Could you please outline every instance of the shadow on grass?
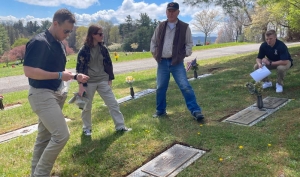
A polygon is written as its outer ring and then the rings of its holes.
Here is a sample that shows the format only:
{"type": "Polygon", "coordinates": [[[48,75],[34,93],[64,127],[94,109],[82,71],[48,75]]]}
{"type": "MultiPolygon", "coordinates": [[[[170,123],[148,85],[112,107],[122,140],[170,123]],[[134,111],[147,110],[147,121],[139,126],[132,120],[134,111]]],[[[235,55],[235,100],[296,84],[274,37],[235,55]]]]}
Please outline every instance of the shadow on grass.
{"type": "MultiPolygon", "coordinates": [[[[106,107],[101,104],[98,98],[93,105],[93,124],[104,128],[103,124],[108,124],[102,132],[96,132],[101,128],[97,128],[91,139],[80,136],[79,132],[82,120],[74,120],[69,124],[75,134],[58,160],[61,165],[57,170],[61,176],[75,176],[96,177],[100,176],[119,177],[128,174],[155,157],[169,147],[178,142],[193,147],[210,151],[179,174],[178,177],[193,176],[209,177],[224,176],[242,177],[247,176],[259,177],[264,176],[300,176],[299,171],[299,133],[300,125],[298,116],[300,112],[299,71],[299,66],[295,64],[287,74],[284,87],[284,93],[277,94],[274,87],[263,91],[264,97],[268,96],[292,98],[296,98],[268,118],[252,127],[248,127],[227,123],[219,122],[219,120],[254,103],[256,99],[253,95],[250,95],[244,86],[245,82],[253,81],[249,75],[252,71],[256,55],[249,55],[236,58],[229,61],[220,61],[200,67],[201,72],[206,73],[211,69],[213,73],[212,76],[190,82],[193,88],[206,120],[204,124],[195,121],[186,107],[184,99],[175,82],[171,79],[167,95],[167,107],[168,117],[160,119],[155,119],[151,117],[155,110],[155,93],[119,105],[125,118],[126,125],[133,128],[131,132],[124,134],[117,134],[110,130],[113,123],[106,107]]],[[[151,77],[144,80],[136,82],[136,87],[142,89],[153,88],[155,77],[151,77]]],[[[125,77],[121,79],[124,84],[119,84],[115,87],[121,90],[125,88],[125,77]]],[[[12,151],[10,159],[17,159],[20,155],[12,151]]],[[[296,63],[300,63],[300,57],[293,57],[296,63]]],[[[276,80],[276,73],[272,72],[271,79],[276,80]]],[[[20,148],[20,143],[15,143],[14,149],[20,148]]],[[[7,147],[0,151],[5,155],[7,147]]],[[[12,161],[7,161],[5,165],[10,165],[12,161]]],[[[15,165],[8,167],[15,169],[15,165]]],[[[70,109],[70,114],[75,111],[70,109]]]]}
{"type": "MultiPolygon", "coordinates": [[[[89,176],[99,176],[100,172],[94,169],[96,169],[103,164],[107,164],[111,163],[107,161],[113,160],[112,161],[115,159],[109,159],[110,154],[116,152],[111,152],[110,150],[110,146],[121,137],[125,133],[115,132],[115,133],[107,135],[107,136],[99,138],[100,139],[95,138],[91,138],[94,136],[85,136],[83,133],[81,136],[81,143],[77,145],[72,146],[70,154],[73,156],[69,159],[72,159],[72,163],[75,163],[71,166],[67,166],[61,171],[60,172],[60,176],[62,176],[73,174],[76,176],[76,171],[78,171],[77,167],[80,166],[80,169],[86,169],[85,173],[81,171],[81,175],[88,177],[89,176]]],[[[108,173],[107,175],[103,175],[105,176],[109,176],[108,173]]]]}

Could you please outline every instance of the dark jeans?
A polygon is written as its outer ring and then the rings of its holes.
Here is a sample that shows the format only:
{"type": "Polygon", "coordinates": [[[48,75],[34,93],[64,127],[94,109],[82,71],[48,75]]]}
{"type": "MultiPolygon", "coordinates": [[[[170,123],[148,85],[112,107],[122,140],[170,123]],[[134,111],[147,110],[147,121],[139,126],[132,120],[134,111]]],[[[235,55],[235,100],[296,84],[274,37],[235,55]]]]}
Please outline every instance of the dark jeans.
{"type": "Polygon", "coordinates": [[[158,63],[157,76],[157,81],[156,102],[156,109],[158,113],[161,113],[166,112],[166,93],[167,91],[170,78],[170,72],[181,91],[186,103],[187,107],[191,113],[192,114],[195,112],[201,112],[201,108],[200,107],[197,103],[195,95],[193,90],[190,84],[187,79],[186,72],[183,62],[176,65],[174,66],[170,64],[172,60],[164,59],[158,63]]]}

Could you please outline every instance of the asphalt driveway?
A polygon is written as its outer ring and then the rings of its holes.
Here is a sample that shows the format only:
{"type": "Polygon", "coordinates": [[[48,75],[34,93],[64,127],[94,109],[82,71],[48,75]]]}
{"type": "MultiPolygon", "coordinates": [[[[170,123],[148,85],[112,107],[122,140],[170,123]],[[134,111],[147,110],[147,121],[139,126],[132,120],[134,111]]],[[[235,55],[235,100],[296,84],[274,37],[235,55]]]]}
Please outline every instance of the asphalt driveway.
{"type": "MultiPolygon", "coordinates": [[[[197,60],[201,60],[214,58],[239,54],[251,52],[258,51],[260,44],[250,44],[246,45],[227,47],[207,50],[194,52],[191,56],[185,58],[185,62],[193,59],[197,57],[197,60]]],[[[144,59],[126,62],[114,63],[114,74],[124,73],[143,70],[154,68],[157,66],[156,61],[152,58],[147,58],[149,59],[144,59]]],[[[8,77],[0,78],[0,94],[18,91],[25,90],[29,88],[27,76],[26,78],[24,74],[19,76],[12,76],[8,77]]],[[[288,46],[295,45],[299,45],[300,42],[293,43],[287,43],[288,46]]],[[[75,72],[74,68],[70,71],[75,72]]],[[[253,63],[255,62],[255,58],[253,58],[253,63]]],[[[1,67],[0,70],[1,73],[1,67]]]]}

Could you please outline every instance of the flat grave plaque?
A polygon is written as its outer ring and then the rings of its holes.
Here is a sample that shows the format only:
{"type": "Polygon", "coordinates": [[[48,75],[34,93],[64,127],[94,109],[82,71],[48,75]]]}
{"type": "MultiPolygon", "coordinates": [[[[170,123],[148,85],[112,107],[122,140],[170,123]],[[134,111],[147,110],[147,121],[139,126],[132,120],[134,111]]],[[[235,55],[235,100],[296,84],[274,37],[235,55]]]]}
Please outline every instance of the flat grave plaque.
{"type": "Polygon", "coordinates": [[[232,116],[227,119],[226,120],[226,121],[236,123],[247,125],[248,125],[254,121],[258,119],[268,113],[264,110],[260,110],[256,108],[254,109],[246,109],[232,116]]]}
{"type": "MultiPolygon", "coordinates": [[[[24,136],[32,133],[36,131],[37,131],[38,127],[38,124],[36,124],[26,127],[10,132],[4,134],[0,134],[0,144],[3,143],[7,142],[15,138],[20,136],[24,136]]],[[[66,122],[70,121],[72,119],[65,118],[66,122]]]]}
{"type": "MultiPolygon", "coordinates": [[[[213,74],[204,74],[197,77],[197,79],[199,79],[207,77],[213,74]]],[[[192,81],[196,79],[194,78],[189,78],[188,81],[192,81]]]]}
{"type": "MultiPolygon", "coordinates": [[[[263,107],[269,109],[274,109],[278,107],[284,103],[288,101],[288,99],[286,98],[280,98],[272,97],[268,97],[264,99],[263,100],[263,107]]],[[[255,105],[256,107],[256,104],[255,105]]]]}
{"type": "Polygon", "coordinates": [[[157,92],[156,91],[156,89],[148,89],[135,93],[134,97],[133,99],[130,95],[117,100],[118,103],[120,104],[130,100],[137,99],[141,97],[149,94],[157,92]]]}
{"type": "Polygon", "coordinates": [[[159,177],[166,177],[168,176],[185,163],[199,153],[198,151],[191,149],[184,148],[184,146],[177,144],[175,144],[175,145],[155,158],[144,166],[141,170],[141,171],[154,176],[159,177]]]}

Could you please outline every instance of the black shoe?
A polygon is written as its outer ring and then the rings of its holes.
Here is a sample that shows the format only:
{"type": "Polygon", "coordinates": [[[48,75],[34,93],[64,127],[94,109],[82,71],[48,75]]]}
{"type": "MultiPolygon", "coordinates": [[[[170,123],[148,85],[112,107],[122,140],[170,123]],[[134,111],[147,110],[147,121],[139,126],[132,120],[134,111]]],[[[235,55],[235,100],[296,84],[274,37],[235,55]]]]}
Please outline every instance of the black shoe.
{"type": "Polygon", "coordinates": [[[128,132],[132,130],[132,128],[123,127],[123,128],[115,130],[118,132],[128,132]]]}
{"type": "Polygon", "coordinates": [[[161,113],[157,112],[151,116],[154,118],[163,117],[167,115],[167,113],[165,112],[161,113]]]}
{"type": "Polygon", "coordinates": [[[193,115],[195,120],[197,121],[201,121],[205,118],[204,117],[201,112],[195,112],[193,115]]]}

